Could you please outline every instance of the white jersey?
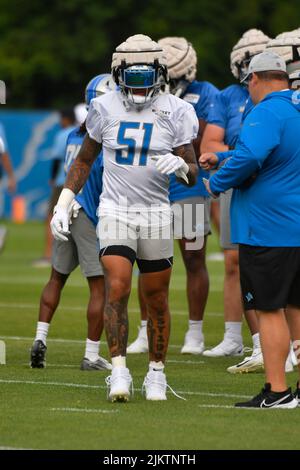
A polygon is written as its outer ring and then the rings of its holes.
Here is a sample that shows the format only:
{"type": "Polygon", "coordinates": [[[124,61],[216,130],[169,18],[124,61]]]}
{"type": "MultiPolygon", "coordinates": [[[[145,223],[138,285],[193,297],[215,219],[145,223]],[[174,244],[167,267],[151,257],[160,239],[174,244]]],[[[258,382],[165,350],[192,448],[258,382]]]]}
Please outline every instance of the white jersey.
{"type": "Polygon", "coordinates": [[[155,161],[150,157],[166,154],[181,145],[189,143],[198,135],[198,120],[192,105],[170,94],[159,95],[150,105],[139,111],[132,107],[127,106],[120,91],[114,91],[92,100],[86,121],[86,125],[89,136],[103,146],[103,160],[104,164],[103,181],[103,187],[98,214],[105,215],[112,212],[126,210],[134,205],[134,210],[143,209],[158,211],[165,207],[169,207],[168,189],[169,183],[169,177],[160,173],[156,168],[155,161]]]}

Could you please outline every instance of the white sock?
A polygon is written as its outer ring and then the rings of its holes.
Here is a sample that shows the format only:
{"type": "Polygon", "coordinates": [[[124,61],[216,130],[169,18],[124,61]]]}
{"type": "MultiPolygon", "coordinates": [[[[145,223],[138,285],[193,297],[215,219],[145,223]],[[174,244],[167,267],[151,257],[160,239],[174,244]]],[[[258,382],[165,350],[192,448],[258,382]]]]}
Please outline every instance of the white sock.
{"type": "Polygon", "coordinates": [[[147,327],[147,320],[141,320],[141,328],[147,327]]]}
{"type": "Polygon", "coordinates": [[[259,333],[255,333],[257,334],[252,335],[253,346],[253,350],[256,349],[261,349],[260,338],[260,337],[259,333]]]}
{"type": "Polygon", "coordinates": [[[163,372],[164,368],[164,363],[161,361],[157,362],[153,361],[150,361],[149,366],[149,371],[158,371],[163,372]]]}
{"type": "Polygon", "coordinates": [[[37,327],[35,341],[39,340],[42,341],[46,346],[46,343],[48,332],[50,325],[49,323],[43,322],[38,322],[37,325],[37,327]]]}
{"type": "Polygon", "coordinates": [[[241,332],[242,328],[242,322],[225,322],[225,332],[224,339],[231,339],[237,342],[242,343],[242,336],[241,332]]]}
{"type": "Polygon", "coordinates": [[[203,327],[203,321],[199,321],[189,320],[189,331],[198,336],[198,335],[201,336],[203,335],[202,329],[203,327]]]}
{"type": "Polygon", "coordinates": [[[97,361],[97,360],[99,357],[99,355],[100,341],[93,341],[87,338],[86,340],[86,344],[85,353],[84,357],[88,359],[93,362],[97,361]]]}
{"type": "Polygon", "coordinates": [[[124,356],[116,356],[118,357],[113,357],[111,361],[112,363],[112,368],[121,367],[126,367],[126,357],[124,356]]]}

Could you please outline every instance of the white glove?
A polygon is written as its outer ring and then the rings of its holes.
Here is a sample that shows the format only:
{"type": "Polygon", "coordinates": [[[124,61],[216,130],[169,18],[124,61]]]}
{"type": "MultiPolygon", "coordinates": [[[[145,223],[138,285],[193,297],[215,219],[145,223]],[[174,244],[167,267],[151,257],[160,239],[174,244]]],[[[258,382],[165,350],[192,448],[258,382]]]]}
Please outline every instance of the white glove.
{"type": "Polygon", "coordinates": [[[152,156],[151,158],[156,161],[156,168],[163,174],[169,175],[174,172],[177,177],[181,178],[188,183],[187,173],[189,172],[189,167],[186,162],[182,158],[171,153],[166,153],[168,154],[157,156],[152,156]]]}
{"type": "Polygon", "coordinates": [[[68,209],[69,218],[69,222],[71,225],[72,221],[72,218],[76,219],[77,218],[79,214],[79,210],[81,209],[81,206],[74,198],[70,205],[68,209]]]}
{"type": "Polygon", "coordinates": [[[50,223],[51,231],[53,236],[56,240],[63,241],[68,241],[67,235],[70,234],[69,227],[69,212],[66,207],[62,206],[56,205],[54,209],[54,214],[50,223]]]}

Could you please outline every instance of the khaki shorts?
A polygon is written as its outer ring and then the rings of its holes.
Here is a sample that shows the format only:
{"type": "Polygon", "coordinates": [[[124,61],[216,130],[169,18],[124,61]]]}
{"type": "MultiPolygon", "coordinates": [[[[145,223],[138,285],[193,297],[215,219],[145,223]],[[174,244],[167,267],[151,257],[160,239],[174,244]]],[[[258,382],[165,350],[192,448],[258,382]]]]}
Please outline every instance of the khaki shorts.
{"type": "Polygon", "coordinates": [[[174,238],[179,239],[185,238],[186,239],[191,240],[197,237],[202,237],[211,233],[210,220],[210,198],[198,196],[199,197],[194,197],[188,198],[174,202],[171,206],[173,212],[173,216],[174,238]]]}
{"type": "Polygon", "coordinates": [[[223,249],[232,250],[237,250],[239,245],[231,243],[231,238],[230,215],[230,207],[232,194],[233,190],[232,189],[220,194],[220,244],[223,249]]]}
{"type": "Polygon", "coordinates": [[[99,259],[99,247],[97,239],[95,227],[89,218],[88,218],[83,209],[80,209],[77,219],[72,219],[72,223],[70,226],[69,242],[66,242],[54,240],[53,246],[52,263],[53,268],[60,273],[65,274],[69,274],[79,265],[84,276],[86,277],[103,276],[103,269],[99,259]]]}

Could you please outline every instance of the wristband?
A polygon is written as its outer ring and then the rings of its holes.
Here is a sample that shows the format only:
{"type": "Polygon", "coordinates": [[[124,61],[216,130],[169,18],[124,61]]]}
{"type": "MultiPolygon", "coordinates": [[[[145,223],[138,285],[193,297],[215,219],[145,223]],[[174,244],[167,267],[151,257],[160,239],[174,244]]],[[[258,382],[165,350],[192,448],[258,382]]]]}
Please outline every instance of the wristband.
{"type": "Polygon", "coordinates": [[[59,198],[57,202],[57,206],[64,207],[62,208],[68,209],[69,206],[75,197],[75,193],[71,190],[68,188],[63,188],[60,194],[59,198]]]}

